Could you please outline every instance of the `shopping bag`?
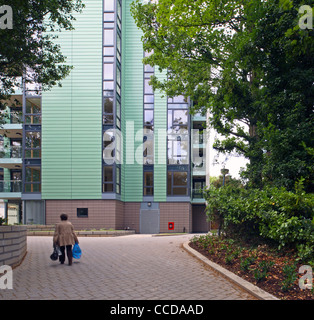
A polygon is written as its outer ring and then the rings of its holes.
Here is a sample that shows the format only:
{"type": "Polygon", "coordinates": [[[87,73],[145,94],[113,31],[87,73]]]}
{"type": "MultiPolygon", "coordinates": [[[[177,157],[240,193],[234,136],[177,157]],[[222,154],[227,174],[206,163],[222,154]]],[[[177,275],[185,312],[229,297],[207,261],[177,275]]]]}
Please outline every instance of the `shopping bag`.
{"type": "Polygon", "coordinates": [[[54,261],[56,261],[57,260],[59,255],[58,256],[58,252],[55,246],[53,252],[50,256],[50,259],[54,261]]]}
{"type": "Polygon", "coordinates": [[[81,257],[81,253],[82,255],[81,249],[78,243],[75,243],[72,250],[72,255],[74,259],[80,259],[81,257]]]}

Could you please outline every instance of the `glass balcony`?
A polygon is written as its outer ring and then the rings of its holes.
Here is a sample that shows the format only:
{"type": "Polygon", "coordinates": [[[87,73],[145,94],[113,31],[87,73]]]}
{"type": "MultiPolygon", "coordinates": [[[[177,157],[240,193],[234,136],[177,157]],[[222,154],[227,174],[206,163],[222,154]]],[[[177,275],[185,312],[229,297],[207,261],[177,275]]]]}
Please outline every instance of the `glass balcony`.
{"type": "Polygon", "coordinates": [[[22,167],[22,147],[20,146],[9,146],[7,147],[0,147],[0,166],[1,168],[14,169],[21,169],[22,167]]]}
{"type": "Polygon", "coordinates": [[[5,147],[0,147],[0,159],[9,159],[7,158],[14,159],[18,159],[22,158],[22,147],[20,146],[9,146],[5,147]]]}
{"type": "Polygon", "coordinates": [[[0,192],[0,196],[2,196],[1,194],[6,193],[21,193],[22,189],[22,181],[20,180],[8,180],[6,181],[0,181],[0,192]]]}
{"type": "Polygon", "coordinates": [[[21,138],[22,136],[22,112],[17,111],[13,111],[9,112],[5,111],[0,113],[0,117],[4,120],[0,125],[0,135],[6,136],[6,137],[15,139],[17,138],[21,138]]]}
{"type": "Polygon", "coordinates": [[[4,119],[4,123],[7,124],[22,124],[22,112],[18,111],[13,111],[9,112],[3,111],[1,113],[1,117],[4,119]]]}
{"type": "Polygon", "coordinates": [[[201,189],[193,189],[192,192],[192,199],[204,199],[203,192],[201,189]]]}

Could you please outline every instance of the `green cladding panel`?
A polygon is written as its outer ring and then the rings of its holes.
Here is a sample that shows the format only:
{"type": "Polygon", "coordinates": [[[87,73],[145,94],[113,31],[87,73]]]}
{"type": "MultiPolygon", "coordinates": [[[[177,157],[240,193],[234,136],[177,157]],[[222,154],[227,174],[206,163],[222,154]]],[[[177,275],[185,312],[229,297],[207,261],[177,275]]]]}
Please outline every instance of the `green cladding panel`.
{"type": "Polygon", "coordinates": [[[62,81],[62,88],[55,87],[51,90],[43,93],[42,106],[42,199],[101,199],[102,163],[102,27],[102,0],[87,0],[82,14],[77,14],[74,24],[75,30],[59,32],[57,41],[61,46],[62,52],[67,58],[67,63],[74,67],[69,76],[62,81]]]}
{"type": "Polygon", "coordinates": [[[141,134],[143,127],[143,66],[142,62],[143,56],[143,49],[141,43],[142,32],[138,29],[130,12],[130,5],[133,0],[127,0],[123,2],[122,44],[122,120],[123,142],[123,160],[121,180],[122,186],[122,200],[131,202],[136,201],[142,201],[143,197],[143,134],[141,134]]]}

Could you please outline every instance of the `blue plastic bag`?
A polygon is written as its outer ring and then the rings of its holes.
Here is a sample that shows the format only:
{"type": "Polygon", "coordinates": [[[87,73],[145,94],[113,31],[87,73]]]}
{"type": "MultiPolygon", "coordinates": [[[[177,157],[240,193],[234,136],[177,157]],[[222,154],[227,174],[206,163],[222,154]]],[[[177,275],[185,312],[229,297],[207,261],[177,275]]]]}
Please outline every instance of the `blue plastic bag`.
{"type": "Polygon", "coordinates": [[[72,255],[74,259],[80,259],[81,257],[81,253],[82,255],[81,249],[78,243],[75,243],[72,250],[72,255]]]}

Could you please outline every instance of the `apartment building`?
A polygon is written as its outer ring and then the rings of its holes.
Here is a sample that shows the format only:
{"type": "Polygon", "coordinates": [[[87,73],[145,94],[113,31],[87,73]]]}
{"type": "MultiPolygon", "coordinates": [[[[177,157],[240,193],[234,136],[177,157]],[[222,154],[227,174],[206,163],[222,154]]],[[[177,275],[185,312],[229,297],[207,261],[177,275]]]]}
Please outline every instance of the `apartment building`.
{"type": "Polygon", "coordinates": [[[60,45],[68,63],[74,67],[71,73],[62,83],[62,87],[54,87],[51,91],[40,92],[40,88],[21,84],[5,113],[6,124],[0,128],[2,148],[0,163],[0,197],[5,203],[5,214],[10,223],[55,224],[62,212],[67,213],[76,229],[100,228],[133,229],[140,233],[185,232],[201,232],[210,230],[204,211],[205,201],[200,190],[208,183],[209,175],[208,148],[204,126],[206,118],[200,115],[190,116],[189,109],[192,102],[181,96],[171,98],[151,88],[148,81],[153,74],[159,78],[166,78],[168,74],[141,62],[144,56],[141,40],[141,32],[136,26],[130,12],[131,0],[85,0],[86,7],[74,23],[75,31],[59,33],[57,41],[60,45]]]}

